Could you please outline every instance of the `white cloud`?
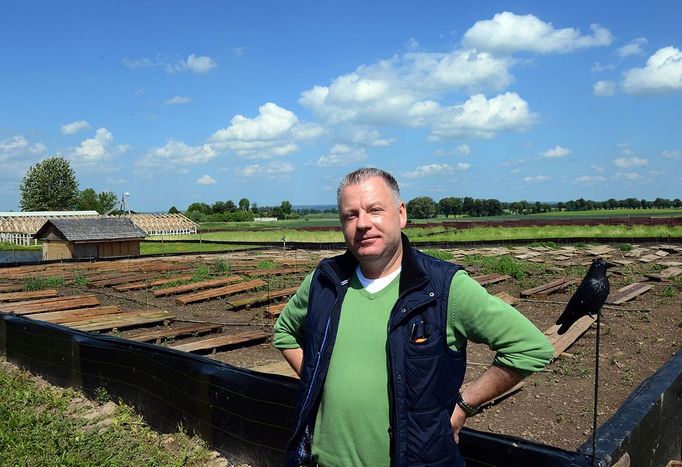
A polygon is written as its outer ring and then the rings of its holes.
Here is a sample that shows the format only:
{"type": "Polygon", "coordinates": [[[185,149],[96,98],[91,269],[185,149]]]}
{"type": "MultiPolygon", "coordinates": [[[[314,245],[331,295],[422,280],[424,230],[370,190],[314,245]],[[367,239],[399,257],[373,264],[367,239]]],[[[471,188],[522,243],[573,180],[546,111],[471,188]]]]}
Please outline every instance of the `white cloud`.
{"type": "Polygon", "coordinates": [[[609,45],[613,40],[612,34],[606,29],[596,24],[590,25],[591,35],[583,35],[579,30],[571,28],[556,29],[551,23],[544,22],[533,15],[519,15],[505,11],[494,16],[492,20],[483,20],[477,22],[463,35],[463,46],[483,50],[489,50],[501,53],[511,53],[519,51],[528,51],[542,53],[563,53],[585,48],[609,45]]]}
{"type": "Polygon", "coordinates": [[[362,148],[353,147],[343,144],[338,144],[333,147],[328,155],[324,155],[319,158],[315,164],[317,167],[330,167],[334,166],[336,167],[352,165],[367,158],[366,150],[362,148]]]}
{"type": "Polygon", "coordinates": [[[592,66],[591,71],[594,73],[613,70],[615,68],[615,64],[613,63],[609,63],[604,65],[599,62],[597,62],[592,66]]]}
{"type": "Polygon", "coordinates": [[[240,46],[242,47],[232,47],[230,50],[230,51],[234,56],[239,57],[243,56],[248,48],[249,47],[240,46]]]}
{"type": "Polygon", "coordinates": [[[541,154],[541,157],[548,158],[561,158],[571,154],[572,150],[556,145],[555,147],[547,150],[541,154]]]}
{"type": "Polygon", "coordinates": [[[649,94],[675,92],[682,91],[682,52],[674,46],[669,46],[660,49],[653,54],[647,61],[646,67],[640,68],[633,68],[625,72],[622,84],[624,91],[631,94],[649,94]]]}
{"type": "Polygon", "coordinates": [[[597,164],[593,164],[589,167],[594,171],[597,172],[602,173],[606,170],[605,169],[603,166],[595,165],[597,164]]]}
{"type": "Polygon", "coordinates": [[[79,131],[91,128],[90,125],[86,120],[78,120],[61,126],[61,133],[67,135],[75,134],[79,131]]]}
{"type": "Polygon", "coordinates": [[[472,152],[471,151],[470,147],[466,144],[459,144],[455,149],[456,153],[460,155],[468,155],[472,152]]]}
{"type": "Polygon", "coordinates": [[[254,177],[278,180],[288,179],[290,175],[295,169],[294,165],[288,162],[273,161],[266,164],[254,164],[237,169],[236,174],[241,177],[248,178],[254,177]]]}
{"type": "Polygon", "coordinates": [[[261,158],[265,159],[290,154],[299,150],[294,141],[312,139],[322,134],[322,128],[318,125],[311,123],[301,123],[294,113],[273,103],[268,102],[259,108],[259,115],[254,118],[248,118],[242,115],[237,115],[233,117],[228,127],[216,131],[209,139],[210,144],[219,150],[225,150],[234,151],[238,156],[246,158],[261,158]]]}
{"type": "Polygon", "coordinates": [[[482,95],[474,95],[463,104],[444,108],[433,124],[429,140],[436,140],[444,138],[476,137],[483,138],[492,138],[497,132],[504,131],[527,129],[537,121],[537,116],[529,111],[527,103],[515,93],[508,92],[490,99],[482,95]]]}
{"type": "Polygon", "coordinates": [[[191,53],[187,58],[185,63],[187,68],[193,72],[197,74],[204,74],[210,71],[211,69],[216,67],[217,65],[214,60],[210,57],[206,56],[197,56],[191,53]]]}
{"type": "Polygon", "coordinates": [[[166,56],[158,55],[154,58],[150,58],[130,59],[126,57],[122,59],[121,63],[125,66],[133,70],[140,69],[151,69],[163,67],[167,73],[174,73],[190,71],[196,74],[205,74],[217,66],[216,62],[209,56],[199,56],[191,54],[185,59],[177,57],[171,58],[166,56]]]}
{"type": "Polygon", "coordinates": [[[661,152],[661,156],[668,159],[682,159],[682,150],[665,150],[661,152]]]}
{"type": "Polygon", "coordinates": [[[643,177],[639,174],[634,172],[619,172],[615,174],[614,179],[619,180],[634,181],[639,180],[643,177]]]}
{"type": "Polygon", "coordinates": [[[466,162],[459,162],[455,165],[455,169],[461,171],[468,170],[471,168],[471,164],[466,162]]]}
{"type": "Polygon", "coordinates": [[[205,175],[196,180],[197,185],[198,184],[205,185],[211,185],[217,183],[216,179],[215,179],[210,176],[205,174],[205,175]]]}
{"type": "Polygon", "coordinates": [[[112,134],[106,127],[97,129],[93,138],[88,138],[82,141],[79,146],[70,149],[69,154],[76,165],[104,168],[104,166],[98,165],[116,155],[122,154],[126,152],[130,149],[130,145],[113,145],[114,139],[112,134]]]}
{"type": "Polygon", "coordinates": [[[158,147],[148,150],[140,160],[135,165],[140,168],[149,170],[168,169],[176,169],[180,167],[202,164],[206,163],[215,158],[217,154],[209,144],[205,144],[197,146],[190,146],[183,142],[171,139],[162,147],[158,147]]]}
{"type": "MultiPolygon", "coordinates": [[[[427,165],[420,166],[413,170],[408,172],[403,173],[403,177],[410,179],[423,178],[447,174],[453,172],[453,167],[448,164],[431,164],[427,165]]],[[[468,167],[460,167],[459,170],[464,170],[468,169],[468,167]]],[[[461,163],[465,166],[469,166],[469,164],[461,163]]]]}
{"type": "Polygon", "coordinates": [[[106,181],[107,184],[112,185],[122,185],[126,183],[126,180],[122,178],[108,178],[106,181]]]}
{"type": "Polygon", "coordinates": [[[616,91],[616,83],[606,80],[601,80],[596,82],[593,86],[593,94],[596,96],[605,97],[614,95],[616,91]]]}
{"type": "Polygon", "coordinates": [[[46,146],[41,143],[30,143],[23,135],[19,135],[0,141],[0,161],[7,161],[9,158],[18,157],[29,155],[29,156],[43,154],[46,150],[46,146]]]}
{"type": "Polygon", "coordinates": [[[644,53],[643,47],[648,44],[647,38],[640,37],[633,40],[627,44],[619,48],[614,53],[621,58],[623,58],[634,55],[640,55],[644,53]]]}
{"type": "Polygon", "coordinates": [[[529,184],[534,183],[538,183],[551,180],[553,178],[552,177],[545,175],[537,175],[535,176],[527,176],[522,179],[525,183],[529,184]]]}
{"type": "Polygon", "coordinates": [[[645,166],[649,163],[647,159],[639,158],[635,156],[630,157],[624,157],[616,158],[613,162],[617,167],[622,168],[629,168],[645,166]]]}
{"type": "Polygon", "coordinates": [[[165,101],[164,102],[165,105],[174,105],[187,104],[192,102],[192,99],[188,97],[176,95],[170,98],[165,101]]]}
{"type": "Polygon", "coordinates": [[[358,144],[375,147],[386,147],[391,145],[395,142],[395,138],[382,138],[379,131],[365,127],[355,128],[350,131],[352,134],[350,137],[350,141],[354,144],[358,144]]]}
{"type": "Polygon", "coordinates": [[[592,176],[585,175],[587,176],[582,176],[578,177],[573,180],[573,183],[588,184],[592,184],[596,183],[603,182],[607,179],[606,178],[600,175],[592,176]]]}

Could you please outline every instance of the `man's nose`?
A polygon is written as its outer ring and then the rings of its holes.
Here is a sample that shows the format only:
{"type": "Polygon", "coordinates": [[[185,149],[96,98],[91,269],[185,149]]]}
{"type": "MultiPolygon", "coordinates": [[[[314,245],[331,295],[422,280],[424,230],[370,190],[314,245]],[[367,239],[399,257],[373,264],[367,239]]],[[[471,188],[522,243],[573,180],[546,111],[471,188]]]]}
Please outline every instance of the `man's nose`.
{"type": "Polygon", "coordinates": [[[361,211],[358,215],[358,217],[357,228],[361,230],[367,230],[372,227],[371,226],[371,221],[367,213],[363,211],[361,211]]]}

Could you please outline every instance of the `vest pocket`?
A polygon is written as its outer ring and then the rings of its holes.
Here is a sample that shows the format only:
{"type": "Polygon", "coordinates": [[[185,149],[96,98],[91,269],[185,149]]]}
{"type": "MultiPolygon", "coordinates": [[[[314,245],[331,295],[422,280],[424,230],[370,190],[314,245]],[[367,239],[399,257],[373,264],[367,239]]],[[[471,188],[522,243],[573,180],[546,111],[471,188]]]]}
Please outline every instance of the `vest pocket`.
{"type": "Polygon", "coordinates": [[[456,457],[456,451],[449,414],[446,409],[440,408],[421,412],[408,412],[407,455],[409,465],[448,465],[448,460],[453,462],[456,457]]]}

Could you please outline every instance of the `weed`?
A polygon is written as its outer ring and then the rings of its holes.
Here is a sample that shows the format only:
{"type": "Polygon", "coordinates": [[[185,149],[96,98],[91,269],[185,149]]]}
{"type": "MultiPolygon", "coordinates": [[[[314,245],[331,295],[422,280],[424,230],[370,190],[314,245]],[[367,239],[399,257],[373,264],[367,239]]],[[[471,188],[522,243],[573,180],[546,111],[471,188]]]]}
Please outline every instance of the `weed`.
{"type": "Polygon", "coordinates": [[[101,404],[103,404],[110,401],[111,397],[106,388],[102,387],[99,387],[95,389],[95,399],[101,404]]]}
{"type": "Polygon", "coordinates": [[[618,247],[621,252],[628,252],[630,251],[634,248],[633,245],[626,243],[622,244],[620,244],[619,247],[618,247]]]}
{"type": "Polygon", "coordinates": [[[81,273],[79,272],[74,275],[74,280],[73,278],[74,284],[78,287],[86,287],[88,282],[87,278],[81,273]]]}
{"type": "Polygon", "coordinates": [[[554,249],[558,249],[559,247],[557,243],[553,241],[543,241],[539,242],[533,242],[526,246],[531,247],[544,247],[554,249]]]}
{"type": "Polygon", "coordinates": [[[273,269],[277,268],[277,263],[274,262],[270,260],[262,260],[257,264],[257,268],[260,269],[273,269]]]}
{"type": "Polygon", "coordinates": [[[453,254],[450,252],[445,250],[437,249],[425,249],[420,251],[428,255],[441,260],[446,261],[453,259],[453,254]]]}
{"type": "Polygon", "coordinates": [[[213,265],[213,271],[219,274],[223,274],[229,272],[230,268],[229,263],[222,259],[217,259],[213,265]]]}
{"type": "Polygon", "coordinates": [[[666,297],[673,297],[676,295],[676,291],[675,287],[671,286],[668,286],[663,290],[662,295],[666,297]]]}
{"type": "Polygon", "coordinates": [[[24,285],[24,289],[27,291],[33,291],[61,287],[65,284],[63,278],[59,277],[50,277],[34,277],[27,279],[24,285]]]}
{"type": "Polygon", "coordinates": [[[210,274],[210,270],[208,266],[206,265],[201,265],[197,267],[192,276],[192,281],[195,282],[202,281],[208,279],[208,278],[210,274]]]}
{"type": "Polygon", "coordinates": [[[508,275],[518,280],[523,280],[526,274],[527,267],[525,263],[517,260],[508,255],[506,255],[495,257],[486,257],[479,255],[471,255],[465,257],[464,260],[467,264],[474,264],[483,266],[485,273],[492,273],[508,275]]]}

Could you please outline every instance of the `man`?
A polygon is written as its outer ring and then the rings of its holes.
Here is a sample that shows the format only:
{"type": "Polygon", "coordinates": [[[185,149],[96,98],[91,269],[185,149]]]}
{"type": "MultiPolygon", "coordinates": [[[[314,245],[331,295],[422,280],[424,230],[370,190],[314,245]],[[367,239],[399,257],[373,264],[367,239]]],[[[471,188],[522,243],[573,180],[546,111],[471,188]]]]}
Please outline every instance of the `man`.
{"type": "Polygon", "coordinates": [[[395,178],[381,169],[365,168],[350,173],[342,180],[337,195],[339,214],[348,251],[343,255],[325,260],[306,278],[275,324],[275,343],[302,381],[296,425],[287,456],[288,465],[353,466],[464,465],[457,446],[459,430],[480,404],[502,393],[533,372],[542,369],[552,357],[552,349],[543,334],[515,309],[488,293],[456,265],[438,260],[413,249],[401,231],[408,220],[395,178]],[[494,364],[459,394],[466,366],[466,340],[485,343],[497,352],[494,364]]]}

